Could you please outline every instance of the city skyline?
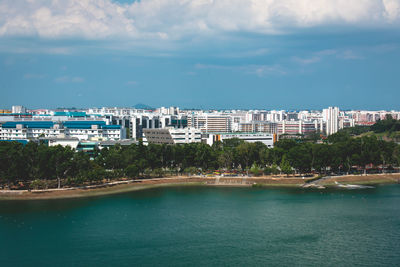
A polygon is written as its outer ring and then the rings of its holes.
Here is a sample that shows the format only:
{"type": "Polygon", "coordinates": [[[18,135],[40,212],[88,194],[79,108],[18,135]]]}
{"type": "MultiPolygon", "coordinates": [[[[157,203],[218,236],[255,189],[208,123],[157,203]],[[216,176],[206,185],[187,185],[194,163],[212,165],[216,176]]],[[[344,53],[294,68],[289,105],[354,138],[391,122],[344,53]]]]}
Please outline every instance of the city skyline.
{"type": "Polygon", "coordinates": [[[190,110],[177,107],[160,107],[156,109],[148,109],[116,107],[98,107],[83,109],[29,109],[23,106],[17,105],[10,110],[0,110],[0,139],[23,139],[29,137],[36,138],[43,133],[47,137],[58,137],[66,135],[70,135],[85,139],[109,139],[118,140],[128,138],[138,139],[143,137],[143,129],[152,129],[148,134],[153,134],[153,129],[160,129],[160,134],[166,134],[169,128],[180,129],[197,129],[205,133],[258,132],[273,134],[302,134],[307,135],[317,132],[331,135],[345,128],[357,126],[370,126],[381,120],[391,118],[396,120],[400,119],[400,111],[341,110],[337,107],[328,107],[321,110],[303,110],[297,111],[275,110],[190,110]],[[76,127],[84,127],[87,131],[75,131],[76,127]],[[28,129],[22,136],[18,130],[23,128],[28,129]],[[64,132],[64,128],[73,130],[64,132]],[[130,134],[125,134],[125,127],[130,134]],[[42,131],[34,130],[32,130],[42,128],[42,131]],[[50,127],[52,133],[47,132],[50,127]],[[101,130],[96,133],[91,131],[101,130]],[[14,128],[15,132],[9,130],[14,128]]]}
{"type": "Polygon", "coordinates": [[[329,107],[336,108],[336,107],[340,109],[340,111],[347,112],[353,111],[368,112],[399,112],[400,109],[365,109],[349,108],[345,109],[340,106],[321,106],[321,108],[307,108],[307,107],[295,109],[287,108],[273,108],[269,109],[265,108],[208,108],[184,107],[177,105],[170,105],[150,106],[143,103],[139,103],[135,105],[127,106],[87,106],[83,107],[70,106],[72,107],[65,106],[51,107],[47,106],[33,107],[21,105],[16,105],[15,103],[8,107],[1,107],[0,109],[1,113],[7,114],[9,112],[13,113],[12,110],[17,107],[21,107],[28,112],[34,112],[43,110],[48,111],[85,111],[85,110],[102,108],[117,109],[142,110],[152,112],[162,109],[177,108],[182,111],[202,111],[207,112],[214,111],[219,112],[242,111],[246,112],[257,111],[266,111],[268,112],[273,111],[296,112],[308,111],[309,112],[318,111],[320,112],[329,107]]]}
{"type": "Polygon", "coordinates": [[[206,1],[105,1],[41,1],[3,1],[0,13],[0,89],[2,93],[1,108],[9,108],[16,103],[33,108],[68,106],[82,107],[105,106],[131,106],[138,102],[153,106],[180,106],[184,108],[219,109],[321,109],[327,106],[338,106],[344,109],[399,109],[400,59],[400,2],[396,0],[371,0],[360,2],[303,1],[253,1],[251,5],[242,2],[206,1]]]}
{"type": "Polygon", "coordinates": [[[399,266],[400,218],[400,0],[0,0],[0,226],[2,266],[126,266],[293,266],[399,266]]]}

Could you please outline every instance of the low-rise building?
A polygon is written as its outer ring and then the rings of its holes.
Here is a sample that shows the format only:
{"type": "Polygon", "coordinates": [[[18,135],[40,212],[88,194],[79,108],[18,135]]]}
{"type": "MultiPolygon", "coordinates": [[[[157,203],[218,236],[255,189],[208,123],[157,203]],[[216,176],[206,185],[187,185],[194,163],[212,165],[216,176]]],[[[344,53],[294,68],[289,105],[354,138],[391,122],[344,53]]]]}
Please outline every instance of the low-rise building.
{"type": "Polygon", "coordinates": [[[143,129],[143,136],[144,134],[143,143],[146,144],[152,143],[155,144],[179,144],[190,143],[201,142],[201,132],[199,129],[189,128],[177,128],[167,127],[169,128],[147,129],[143,129]]]}
{"type": "Polygon", "coordinates": [[[126,139],[124,140],[112,140],[102,141],[98,143],[98,148],[100,149],[112,147],[116,145],[125,146],[129,146],[133,144],[138,144],[138,142],[134,140],[130,139],[126,139]]]}
{"type": "Polygon", "coordinates": [[[45,138],[46,137],[39,138],[40,141],[45,143],[49,146],[55,146],[60,145],[64,147],[66,147],[68,146],[75,150],[78,146],[80,142],[78,138],[71,138],[60,136],[61,137],[57,137],[45,138]]]}
{"type": "Polygon", "coordinates": [[[319,129],[320,122],[316,121],[310,122],[312,121],[300,121],[302,120],[294,121],[287,121],[285,120],[278,123],[277,131],[278,129],[278,134],[309,134],[315,132],[319,129]]]}
{"type": "Polygon", "coordinates": [[[209,133],[204,136],[207,144],[212,145],[217,141],[221,141],[222,142],[227,139],[231,139],[236,138],[251,143],[260,142],[266,145],[267,147],[272,148],[276,139],[276,134],[264,133],[209,133]]]}
{"type": "Polygon", "coordinates": [[[264,121],[251,121],[253,122],[244,123],[240,123],[239,126],[239,131],[242,132],[261,132],[268,133],[272,134],[277,133],[277,123],[270,122],[264,121]]]}
{"type": "Polygon", "coordinates": [[[104,121],[79,121],[73,120],[75,121],[52,122],[54,121],[10,121],[3,123],[0,127],[0,140],[34,139],[42,137],[51,138],[56,138],[60,136],[71,138],[76,138],[80,140],[90,140],[94,139],[101,140],[116,140],[125,139],[125,130],[119,125],[106,125],[104,121]]]}

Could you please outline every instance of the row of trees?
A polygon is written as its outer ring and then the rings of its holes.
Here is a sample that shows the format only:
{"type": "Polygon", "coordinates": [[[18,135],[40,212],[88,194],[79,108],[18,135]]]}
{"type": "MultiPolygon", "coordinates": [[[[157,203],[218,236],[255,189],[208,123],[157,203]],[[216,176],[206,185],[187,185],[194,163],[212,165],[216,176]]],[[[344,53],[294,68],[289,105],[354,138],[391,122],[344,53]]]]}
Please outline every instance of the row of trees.
{"type": "Polygon", "coordinates": [[[400,131],[400,120],[393,119],[391,115],[387,115],[385,119],[383,120],[379,120],[374,124],[370,126],[357,126],[353,127],[345,128],[339,131],[339,133],[343,134],[347,134],[351,136],[358,136],[368,132],[372,132],[376,134],[385,133],[389,134],[400,131]]]}
{"type": "Polygon", "coordinates": [[[377,121],[376,123],[371,126],[370,125],[370,130],[374,132],[374,133],[378,133],[389,132],[389,133],[393,132],[400,131],[400,121],[395,119],[393,119],[391,115],[387,115],[385,119],[377,121]]]}
{"type": "MultiPolygon", "coordinates": [[[[359,136],[367,133],[376,134],[380,134],[384,133],[389,136],[393,135],[394,133],[398,133],[400,130],[400,120],[393,119],[391,115],[387,115],[384,120],[377,120],[373,125],[369,126],[364,126],[360,125],[352,127],[342,129],[336,134],[327,137],[329,140],[338,136],[359,136]]],[[[305,137],[314,140],[320,140],[320,133],[312,133],[305,137]]]]}
{"type": "Polygon", "coordinates": [[[369,165],[389,167],[400,165],[400,146],[394,143],[380,140],[373,136],[367,136],[360,138],[352,138],[347,134],[339,133],[329,138],[329,143],[318,143],[306,142],[285,139],[277,142],[274,148],[269,148],[261,143],[249,143],[234,139],[218,142],[211,146],[201,143],[196,143],[180,145],[159,145],[151,144],[146,147],[142,144],[126,146],[117,145],[113,147],[95,151],[93,155],[73,151],[71,148],[58,146],[52,147],[31,142],[25,145],[15,142],[0,142],[0,178],[3,184],[15,184],[21,182],[28,182],[53,181],[59,186],[63,184],[81,184],[85,181],[97,181],[125,177],[131,178],[149,176],[162,176],[166,174],[192,173],[218,169],[246,171],[255,174],[263,173],[267,174],[281,172],[288,174],[295,172],[301,174],[313,172],[321,173],[334,172],[350,172],[355,165],[364,168],[369,165]]]}

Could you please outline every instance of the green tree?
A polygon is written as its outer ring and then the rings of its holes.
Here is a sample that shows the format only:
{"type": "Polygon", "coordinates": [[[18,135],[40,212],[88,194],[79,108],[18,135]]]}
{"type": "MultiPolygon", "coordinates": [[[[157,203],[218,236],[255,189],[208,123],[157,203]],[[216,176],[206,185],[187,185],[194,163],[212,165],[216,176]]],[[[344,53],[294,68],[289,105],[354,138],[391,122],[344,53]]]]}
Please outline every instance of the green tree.
{"type": "Polygon", "coordinates": [[[23,150],[23,144],[16,142],[0,142],[2,144],[0,152],[1,152],[1,169],[0,173],[2,174],[1,178],[10,185],[18,181],[19,180],[24,179],[28,176],[26,167],[25,162],[23,150]]]}
{"type": "Polygon", "coordinates": [[[262,169],[255,163],[254,162],[251,168],[250,167],[250,172],[255,176],[260,176],[262,173],[262,169]]]}
{"type": "Polygon", "coordinates": [[[280,171],[277,164],[275,163],[274,162],[271,166],[271,173],[274,175],[276,175],[280,173],[280,171]]]}
{"type": "Polygon", "coordinates": [[[314,144],[312,147],[312,152],[311,150],[312,156],[312,167],[317,171],[320,173],[323,171],[326,173],[327,169],[331,164],[332,158],[332,146],[327,144],[314,144]]]}
{"type": "Polygon", "coordinates": [[[137,165],[135,164],[130,164],[125,170],[125,174],[130,178],[135,178],[139,176],[139,169],[137,165]]]}
{"type": "Polygon", "coordinates": [[[197,148],[195,145],[191,144],[185,144],[181,147],[183,148],[183,153],[182,164],[183,168],[191,167],[192,166],[196,166],[196,152],[197,148]]]}
{"type": "Polygon", "coordinates": [[[139,159],[134,162],[134,163],[138,168],[140,174],[144,174],[145,171],[148,167],[148,163],[146,159],[142,158],[139,159]]]}
{"type": "Polygon", "coordinates": [[[282,157],[288,152],[283,149],[284,148],[277,147],[275,147],[271,149],[270,148],[267,160],[267,164],[274,164],[272,163],[280,164],[282,157]]]}
{"type": "Polygon", "coordinates": [[[87,173],[87,172],[91,170],[92,166],[92,165],[90,161],[90,156],[82,151],[80,151],[73,154],[71,165],[71,169],[69,171],[69,176],[72,177],[84,177],[87,173]]]}
{"type": "Polygon", "coordinates": [[[159,178],[163,177],[165,174],[164,170],[161,168],[157,168],[153,170],[153,175],[159,178]]]}
{"type": "Polygon", "coordinates": [[[332,143],[345,142],[349,140],[351,138],[348,132],[346,131],[338,131],[338,132],[331,135],[329,135],[327,139],[329,143],[332,143]]]}
{"type": "Polygon", "coordinates": [[[68,174],[68,173],[72,168],[72,160],[74,152],[73,152],[69,146],[65,148],[59,145],[58,146],[52,147],[51,148],[51,156],[49,160],[54,167],[53,171],[55,172],[53,174],[57,179],[58,188],[61,188],[61,179],[65,178],[68,174]]]}
{"type": "Polygon", "coordinates": [[[234,158],[234,149],[229,147],[225,147],[227,148],[223,148],[223,150],[218,152],[218,163],[219,167],[224,168],[229,170],[233,168],[234,158]]]}
{"type": "Polygon", "coordinates": [[[188,175],[198,174],[197,173],[199,172],[197,168],[195,167],[188,167],[184,169],[184,173],[188,175]]]}
{"type": "Polygon", "coordinates": [[[286,152],[290,151],[289,150],[297,145],[296,141],[291,139],[282,139],[275,143],[275,147],[283,149],[286,152]]]}
{"type": "Polygon", "coordinates": [[[369,136],[365,136],[361,138],[361,152],[359,160],[360,160],[360,165],[364,167],[364,173],[367,174],[366,169],[366,165],[369,164],[377,165],[381,163],[381,156],[379,144],[377,139],[375,136],[367,137],[369,136]]]}
{"type": "Polygon", "coordinates": [[[239,162],[242,168],[243,169],[247,170],[247,173],[251,163],[256,162],[259,157],[259,152],[257,148],[257,144],[245,142],[236,147],[236,151],[238,159],[239,162]]]}
{"type": "Polygon", "coordinates": [[[392,157],[393,161],[394,164],[399,167],[400,165],[400,145],[396,145],[393,151],[392,157]]]}
{"type": "Polygon", "coordinates": [[[91,163],[92,166],[88,172],[87,173],[87,178],[91,181],[100,181],[108,177],[109,174],[106,171],[106,170],[94,162],[91,163]]]}
{"type": "Polygon", "coordinates": [[[35,142],[28,142],[23,148],[23,154],[25,163],[26,175],[26,179],[29,180],[33,180],[38,178],[39,176],[38,163],[38,144],[35,142]]]}
{"type": "Polygon", "coordinates": [[[288,176],[293,173],[292,167],[291,166],[289,162],[286,158],[286,156],[283,156],[280,166],[281,171],[288,176]]]}
{"type": "Polygon", "coordinates": [[[194,164],[195,166],[203,169],[203,170],[207,170],[213,167],[217,167],[216,161],[216,157],[214,152],[210,146],[206,144],[200,143],[199,143],[195,145],[197,146],[196,151],[194,157],[194,164]]]}
{"type": "Polygon", "coordinates": [[[120,145],[118,144],[114,146],[107,149],[109,150],[105,151],[102,150],[102,153],[105,152],[104,159],[104,163],[106,168],[110,170],[112,170],[121,169],[123,166],[122,149],[120,145]]]}
{"type": "Polygon", "coordinates": [[[239,146],[239,145],[244,143],[244,141],[240,139],[236,138],[233,138],[229,139],[225,139],[223,142],[223,147],[225,148],[229,147],[230,148],[235,148],[239,146]]]}
{"type": "Polygon", "coordinates": [[[312,145],[309,143],[303,143],[305,144],[300,144],[295,146],[290,149],[287,155],[288,160],[294,168],[298,170],[299,173],[308,173],[311,171],[312,161],[312,145]]]}

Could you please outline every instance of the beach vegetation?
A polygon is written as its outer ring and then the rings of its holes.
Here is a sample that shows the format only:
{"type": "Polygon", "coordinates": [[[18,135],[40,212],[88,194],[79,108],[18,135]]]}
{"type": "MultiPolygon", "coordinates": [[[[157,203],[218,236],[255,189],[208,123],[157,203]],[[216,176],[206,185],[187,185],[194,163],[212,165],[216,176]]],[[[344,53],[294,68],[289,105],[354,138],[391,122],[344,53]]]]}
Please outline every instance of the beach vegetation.
{"type": "Polygon", "coordinates": [[[250,169],[250,173],[254,176],[260,176],[263,172],[263,170],[254,162],[250,169]]]}
{"type": "Polygon", "coordinates": [[[291,166],[289,161],[286,159],[286,155],[284,155],[281,161],[280,168],[282,172],[283,173],[287,175],[288,176],[293,173],[293,171],[292,166],[291,166]]]}

